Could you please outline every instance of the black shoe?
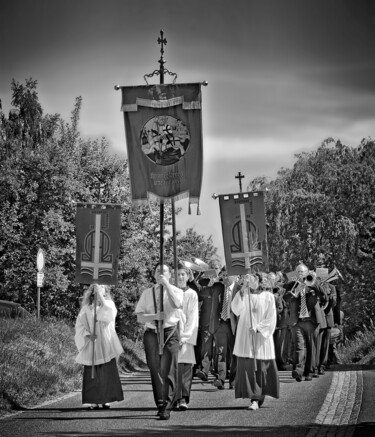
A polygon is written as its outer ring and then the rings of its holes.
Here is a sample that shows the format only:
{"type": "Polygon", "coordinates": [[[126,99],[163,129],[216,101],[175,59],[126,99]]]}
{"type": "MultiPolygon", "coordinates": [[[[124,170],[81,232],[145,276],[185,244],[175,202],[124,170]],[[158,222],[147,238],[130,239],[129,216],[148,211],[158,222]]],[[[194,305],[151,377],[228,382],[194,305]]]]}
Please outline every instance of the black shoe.
{"type": "Polygon", "coordinates": [[[160,411],[159,414],[159,419],[162,420],[169,420],[170,416],[170,412],[166,410],[162,411],[160,411]]]}
{"type": "Polygon", "coordinates": [[[104,403],[106,404],[102,404],[103,409],[110,409],[110,404],[108,403],[104,403]]]}
{"type": "Polygon", "coordinates": [[[214,380],[213,385],[219,389],[223,389],[224,388],[224,384],[221,380],[217,379],[215,379],[215,382],[214,380]]]}
{"type": "Polygon", "coordinates": [[[314,373],[312,376],[314,377],[312,378],[319,378],[319,377],[318,373],[314,373]]]}
{"type": "Polygon", "coordinates": [[[206,382],[207,380],[208,382],[208,376],[201,370],[197,370],[196,375],[197,378],[201,379],[201,380],[206,382]]]}
{"type": "Polygon", "coordinates": [[[229,384],[229,389],[234,389],[234,384],[232,383],[229,384]]]}
{"type": "Polygon", "coordinates": [[[302,381],[302,377],[300,375],[297,370],[293,370],[292,372],[292,376],[297,382],[301,382],[302,381]]]}
{"type": "Polygon", "coordinates": [[[318,372],[319,375],[324,375],[325,374],[325,370],[324,369],[320,369],[318,372]]]}

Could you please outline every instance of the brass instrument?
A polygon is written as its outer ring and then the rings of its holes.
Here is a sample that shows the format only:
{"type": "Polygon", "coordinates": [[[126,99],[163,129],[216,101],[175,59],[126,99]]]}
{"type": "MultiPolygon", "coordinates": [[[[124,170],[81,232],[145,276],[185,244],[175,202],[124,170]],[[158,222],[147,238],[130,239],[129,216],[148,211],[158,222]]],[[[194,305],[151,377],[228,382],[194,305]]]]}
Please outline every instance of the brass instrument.
{"type": "Polygon", "coordinates": [[[309,271],[309,272],[303,279],[305,285],[311,287],[312,287],[315,285],[317,277],[317,274],[313,271],[309,271]]]}
{"type": "Polygon", "coordinates": [[[196,274],[193,279],[197,280],[200,278],[210,279],[210,284],[219,280],[221,280],[221,274],[217,275],[216,270],[210,268],[208,264],[198,258],[192,257],[193,262],[182,260],[179,261],[183,266],[189,269],[193,272],[197,272],[197,276],[196,274]]]}
{"type": "Polygon", "coordinates": [[[329,274],[326,278],[322,279],[322,283],[328,283],[338,279],[344,280],[343,276],[342,275],[339,270],[335,267],[334,268],[329,274]]]}
{"type": "Polygon", "coordinates": [[[201,272],[203,271],[202,267],[197,264],[190,262],[191,261],[180,260],[179,262],[185,267],[193,271],[201,272]]]}
{"type": "Polygon", "coordinates": [[[194,257],[192,257],[192,261],[202,269],[202,271],[205,271],[210,269],[209,265],[203,261],[198,258],[194,257]]]}

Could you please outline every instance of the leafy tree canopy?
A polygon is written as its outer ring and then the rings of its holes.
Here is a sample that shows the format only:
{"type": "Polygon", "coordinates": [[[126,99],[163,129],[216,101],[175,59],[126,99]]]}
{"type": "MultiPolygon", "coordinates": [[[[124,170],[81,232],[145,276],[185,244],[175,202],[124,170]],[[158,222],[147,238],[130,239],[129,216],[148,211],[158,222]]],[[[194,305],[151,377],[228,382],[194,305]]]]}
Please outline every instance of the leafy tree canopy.
{"type": "MultiPolygon", "coordinates": [[[[150,213],[150,208],[132,208],[127,161],[109,153],[109,146],[106,138],[82,140],[78,128],[82,99],[77,97],[69,122],[64,121],[59,114],[44,115],[38,97],[36,80],[27,79],[25,85],[12,80],[12,107],[7,118],[2,111],[0,102],[0,198],[0,299],[21,302],[28,310],[35,311],[36,301],[36,254],[40,247],[46,251],[46,266],[45,281],[41,294],[41,314],[58,316],[70,320],[75,320],[84,286],[74,282],[76,249],[75,224],[76,202],[97,202],[100,193],[100,202],[122,204],[121,249],[119,267],[119,281],[114,290],[115,301],[119,310],[119,330],[130,337],[137,335],[137,325],[133,314],[140,292],[151,280],[150,272],[158,260],[160,243],[159,215],[150,213]]],[[[210,239],[205,243],[204,237],[194,233],[198,250],[207,245],[209,252],[215,250],[210,239]]],[[[166,232],[166,258],[171,260],[171,239],[166,232]]],[[[171,221],[170,206],[165,206],[165,224],[170,227],[171,221]]],[[[185,236],[179,236],[178,250],[184,252],[185,236]]]]}
{"type": "Polygon", "coordinates": [[[270,267],[273,270],[293,271],[300,260],[313,269],[323,264],[330,269],[337,267],[346,280],[337,285],[343,290],[343,307],[349,332],[353,332],[364,325],[368,325],[375,315],[375,293],[374,289],[375,273],[374,265],[375,245],[375,145],[372,139],[364,139],[358,147],[349,147],[329,137],[316,151],[296,155],[296,161],[292,169],[280,169],[276,179],[270,182],[264,178],[257,178],[251,182],[249,189],[262,187],[266,188],[266,213],[268,225],[268,236],[270,267]]]}

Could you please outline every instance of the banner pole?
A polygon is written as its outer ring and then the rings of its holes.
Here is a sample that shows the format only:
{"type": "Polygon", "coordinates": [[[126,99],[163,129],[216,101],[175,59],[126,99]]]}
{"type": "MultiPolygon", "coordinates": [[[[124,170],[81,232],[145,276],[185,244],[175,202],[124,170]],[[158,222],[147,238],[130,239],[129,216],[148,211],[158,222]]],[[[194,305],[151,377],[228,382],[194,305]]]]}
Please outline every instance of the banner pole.
{"type": "Polygon", "coordinates": [[[178,278],[177,271],[177,262],[178,264],[177,257],[177,250],[176,231],[176,227],[175,208],[175,201],[176,200],[172,199],[172,227],[173,243],[174,263],[174,285],[177,286],[177,276],[178,278]]]}
{"type": "MultiPolygon", "coordinates": [[[[94,313],[93,330],[93,334],[95,337],[96,333],[96,321],[97,317],[96,312],[96,307],[97,303],[96,298],[96,292],[95,285],[93,289],[94,295],[94,313]]],[[[92,343],[93,343],[92,356],[92,361],[91,378],[94,379],[95,379],[95,340],[96,342],[95,338],[92,343]]]]}
{"type": "MultiPolygon", "coordinates": [[[[160,201],[160,273],[163,274],[164,272],[164,201],[162,198],[160,201]]],[[[160,31],[160,36],[158,39],[158,44],[161,44],[161,56],[159,60],[160,67],[159,71],[160,79],[160,84],[164,84],[164,67],[165,61],[163,56],[164,52],[164,46],[167,42],[163,35],[163,30],[160,31]]],[[[162,356],[164,347],[164,325],[163,320],[159,320],[158,323],[159,333],[158,337],[159,341],[159,355],[162,356]]],[[[160,310],[161,314],[164,310],[163,299],[164,290],[163,289],[163,285],[160,285],[160,310]]]]}

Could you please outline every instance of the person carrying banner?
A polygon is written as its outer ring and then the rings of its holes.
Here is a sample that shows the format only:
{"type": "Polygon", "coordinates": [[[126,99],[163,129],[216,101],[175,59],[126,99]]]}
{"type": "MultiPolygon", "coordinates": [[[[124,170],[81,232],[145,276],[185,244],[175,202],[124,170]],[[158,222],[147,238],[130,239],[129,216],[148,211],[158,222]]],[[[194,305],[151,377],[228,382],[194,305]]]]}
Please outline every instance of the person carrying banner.
{"type": "Polygon", "coordinates": [[[177,284],[179,288],[183,290],[183,303],[182,314],[180,318],[180,346],[178,354],[178,379],[176,400],[176,406],[178,410],[183,411],[187,410],[190,399],[190,395],[193,376],[193,366],[196,362],[194,348],[196,344],[198,329],[198,297],[197,292],[188,286],[187,282],[191,274],[190,269],[179,263],[177,274],[177,284]]]}
{"type": "Polygon", "coordinates": [[[76,358],[76,362],[84,366],[83,377],[82,404],[90,404],[89,409],[98,409],[100,404],[105,408],[110,408],[110,402],[120,401],[124,400],[117,364],[118,357],[124,352],[115,330],[115,321],[117,310],[113,301],[108,286],[92,284],[84,294],[81,309],[75,322],[75,335],[74,339],[79,352],[76,358]],[[97,323],[93,322],[96,318],[97,323]],[[95,367],[92,369],[93,363],[95,367]]]}
{"type": "Polygon", "coordinates": [[[158,285],[145,289],[142,293],[135,310],[138,322],[145,324],[145,330],[143,339],[147,365],[150,370],[154,401],[158,409],[158,415],[161,421],[170,419],[170,412],[176,399],[176,395],[178,376],[178,360],[179,342],[180,342],[178,325],[181,315],[181,309],[183,306],[183,291],[170,283],[171,273],[170,269],[168,265],[164,265],[162,270],[158,264],[154,270],[154,279],[158,285]],[[159,342],[158,321],[163,319],[164,338],[164,342],[161,355],[159,348],[159,342]],[[163,312],[160,311],[160,304],[159,300],[160,292],[160,286],[163,286],[163,312]]]}
{"type": "Polygon", "coordinates": [[[276,326],[276,313],[275,300],[272,292],[268,291],[269,286],[261,275],[246,275],[240,290],[235,296],[232,302],[232,310],[239,317],[233,353],[237,356],[237,372],[235,382],[235,398],[245,398],[250,400],[249,410],[257,410],[263,403],[266,395],[279,399],[279,380],[274,347],[273,336],[276,326]]]}

